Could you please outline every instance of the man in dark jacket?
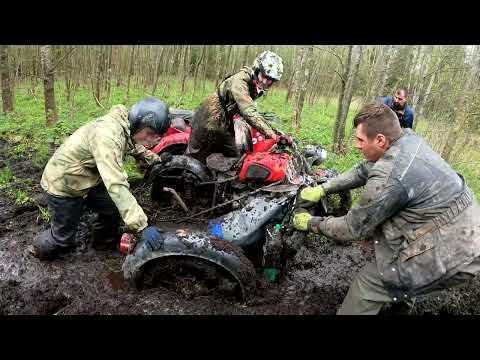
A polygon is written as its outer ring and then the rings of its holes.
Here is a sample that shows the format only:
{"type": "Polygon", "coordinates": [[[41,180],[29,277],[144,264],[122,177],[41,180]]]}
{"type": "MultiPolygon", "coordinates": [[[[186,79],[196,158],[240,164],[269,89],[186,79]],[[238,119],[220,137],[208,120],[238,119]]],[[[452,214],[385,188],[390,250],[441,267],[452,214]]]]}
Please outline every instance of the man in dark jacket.
{"type": "Polygon", "coordinates": [[[337,314],[377,314],[385,303],[407,301],[416,297],[463,283],[472,278],[480,271],[480,208],[472,192],[461,175],[456,173],[425,141],[409,129],[402,130],[393,111],[385,104],[366,104],[354,118],[357,141],[356,147],[362,152],[366,160],[351,170],[322,185],[303,189],[300,194],[300,204],[309,205],[318,201],[326,194],[365,186],[365,190],[358,204],[343,217],[313,217],[305,210],[298,210],[293,219],[294,226],[300,230],[321,233],[339,242],[345,242],[373,237],[376,261],[365,266],[353,282],[337,314]]]}
{"type": "Polygon", "coordinates": [[[396,114],[400,122],[401,128],[413,128],[414,113],[411,107],[407,104],[408,96],[408,91],[404,88],[398,88],[395,92],[393,96],[381,97],[381,101],[386,105],[390,107],[396,114]]]}

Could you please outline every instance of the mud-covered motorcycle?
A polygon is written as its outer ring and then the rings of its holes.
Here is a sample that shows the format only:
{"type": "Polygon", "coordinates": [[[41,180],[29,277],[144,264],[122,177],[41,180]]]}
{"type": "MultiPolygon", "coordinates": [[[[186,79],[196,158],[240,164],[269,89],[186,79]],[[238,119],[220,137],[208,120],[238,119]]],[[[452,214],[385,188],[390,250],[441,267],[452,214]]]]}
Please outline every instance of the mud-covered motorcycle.
{"type": "MultiPolygon", "coordinates": [[[[170,219],[178,224],[207,214],[209,220],[204,228],[191,231],[183,229],[164,233],[162,248],[152,252],[141,242],[137,243],[134,249],[123,248],[128,254],[123,266],[124,277],[140,288],[160,285],[172,285],[185,293],[207,293],[214,290],[248,300],[253,293],[255,281],[255,267],[273,269],[281,272],[286,257],[292,257],[295,250],[286,239],[291,235],[290,218],[298,190],[303,186],[320,184],[337,175],[335,171],[328,169],[313,170],[326,159],[326,150],[320,147],[310,146],[300,149],[290,137],[280,132],[276,140],[266,138],[256,130],[244,125],[236,131],[242,132],[243,155],[239,158],[228,158],[219,153],[211,154],[205,164],[185,153],[191,131],[192,112],[175,109],[172,113],[172,126],[158,142],[148,147],[155,153],[169,152],[174,155],[168,163],[161,163],[146,171],[145,178],[151,186],[151,200],[161,203],[169,203],[180,208],[183,214],[170,219]],[[182,282],[190,285],[182,287],[182,282]]],[[[346,191],[323,199],[315,210],[317,215],[341,215],[346,213],[351,205],[350,193],[346,191]]],[[[128,243],[128,235],[123,235],[122,242],[128,243]]]]}

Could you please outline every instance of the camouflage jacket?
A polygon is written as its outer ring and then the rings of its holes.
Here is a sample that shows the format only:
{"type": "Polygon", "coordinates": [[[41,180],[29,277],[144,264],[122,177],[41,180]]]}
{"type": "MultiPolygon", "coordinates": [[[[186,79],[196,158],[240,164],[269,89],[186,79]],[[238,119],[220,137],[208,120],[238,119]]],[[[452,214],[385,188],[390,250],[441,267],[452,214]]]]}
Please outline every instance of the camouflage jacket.
{"type": "Polygon", "coordinates": [[[254,100],[263,95],[263,92],[257,93],[256,87],[253,82],[253,72],[252,68],[245,66],[237,73],[227,78],[219,85],[218,92],[223,101],[226,108],[227,118],[231,118],[235,114],[240,113],[241,115],[247,123],[261,132],[270,136],[275,134],[272,128],[264,118],[258,111],[254,100]]]}
{"type": "Polygon", "coordinates": [[[84,197],[91,188],[103,182],[110,196],[117,207],[127,227],[132,231],[140,231],[147,226],[147,217],[129,190],[128,176],[123,166],[127,154],[151,164],[159,161],[159,156],[141,146],[134,143],[130,135],[127,107],[120,105],[115,105],[106,115],[84,125],[75,131],[56,151],[45,167],[41,181],[42,188],[50,194],[66,197],[84,197]]]}
{"type": "Polygon", "coordinates": [[[356,188],[365,185],[365,190],[358,204],[342,217],[314,217],[309,223],[310,230],[322,233],[339,241],[347,241],[370,237],[374,240],[377,267],[385,285],[396,296],[407,297],[422,294],[436,282],[454,275],[459,267],[470,262],[480,254],[480,208],[474,196],[462,177],[458,174],[414,132],[407,128],[403,136],[391,145],[382,158],[375,163],[367,162],[362,163],[349,172],[326,183],[324,187],[326,193],[333,193],[345,189],[356,188]]]}

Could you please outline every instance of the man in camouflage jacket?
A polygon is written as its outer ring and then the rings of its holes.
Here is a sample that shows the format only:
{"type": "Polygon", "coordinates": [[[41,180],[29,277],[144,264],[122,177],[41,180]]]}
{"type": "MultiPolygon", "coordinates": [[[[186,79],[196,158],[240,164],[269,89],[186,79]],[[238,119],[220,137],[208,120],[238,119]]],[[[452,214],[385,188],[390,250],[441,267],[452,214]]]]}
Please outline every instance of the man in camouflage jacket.
{"type": "Polygon", "coordinates": [[[51,259],[62,253],[67,252],[75,246],[75,236],[84,205],[99,214],[93,225],[92,236],[94,246],[100,247],[118,244],[119,239],[118,234],[121,219],[131,233],[140,233],[154,244],[159,235],[159,230],[148,226],[148,219],[129,189],[128,177],[124,167],[126,156],[130,155],[151,165],[162,160],[158,156],[137,143],[151,140],[155,135],[165,132],[169,125],[168,109],[159,99],[147,98],[134,105],[130,113],[124,105],[116,105],[105,115],[80,127],[58,148],[45,167],[41,181],[41,186],[47,193],[49,209],[51,213],[51,228],[39,234],[34,240],[33,249],[36,256],[43,259],[51,259]]]}
{"type": "Polygon", "coordinates": [[[265,51],[256,57],[253,67],[245,66],[237,73],[226,78],[219,86],[216,92],[210,95],[195,113],[187,152],[204,163],[208,155],[218,152],[231,157],[238,157],[241,145],[235,138],[235,125],[244,122],[255,128],[269,138],[273,138],[277,135],[273,129],[258,111],[254,100],[263,95],[273,83],[280,80],[283,72],[283,66],[282,59],[276,54],[270,51],[265,51]]]}
{"type": "Polygon", "coordinates": [[[463,283],[472,278],[480,271],[480,208],[474,196],[462,176],[458,174],[418,136],[410,128],[402,131],[397,117],[389,107],[383,104],[368,104],[363,107],[354,119],[358,148],[367,160],[349,171],[322,185],[303,189],[300,194],[300,205],[308,205],[318,201],[327,194],[365,186],[365,190],[358,204],[343,217],[314,217],[304,210],[297,211],[293,219],[294,226],[299,230],[310,231],[323,234],[341,243],[373,237],[376,261],[365,266],[353,282],[337,314],[377,314],[385,303],[396,302],[409,302],[416,297],[463,283]]]}

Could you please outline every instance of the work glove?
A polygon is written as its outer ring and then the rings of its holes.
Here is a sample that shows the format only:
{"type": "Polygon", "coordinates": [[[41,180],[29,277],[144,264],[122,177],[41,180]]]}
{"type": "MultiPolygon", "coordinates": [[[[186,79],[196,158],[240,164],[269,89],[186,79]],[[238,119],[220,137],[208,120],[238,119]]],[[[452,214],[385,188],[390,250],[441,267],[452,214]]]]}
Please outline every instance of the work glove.
{"type": "Polygon", "coordinates": [[[309,222],[312,217],[308,212],[300,210],[295,212],[292,220],[294,228],[301,231],[308,231],[308,226],[309,222]]]}
{"type": "Polygon", "coordinates": [[[317,203],[321,198],[325,197],[325,192],[322,186],[318,185],[319,186],[311,187],[306,187],[300,191],[300,199],[306,201],[317,203]]]}
{"type": "Polygon", "coordinates": [[[141,237],[142,241],[146,244],[147,248],[151,251],[155,251],[163,247],[163,237],[162,232],[158,227],[154,226],[149,226],[144,229],[143,229],[141,233],[141,237]]]}

